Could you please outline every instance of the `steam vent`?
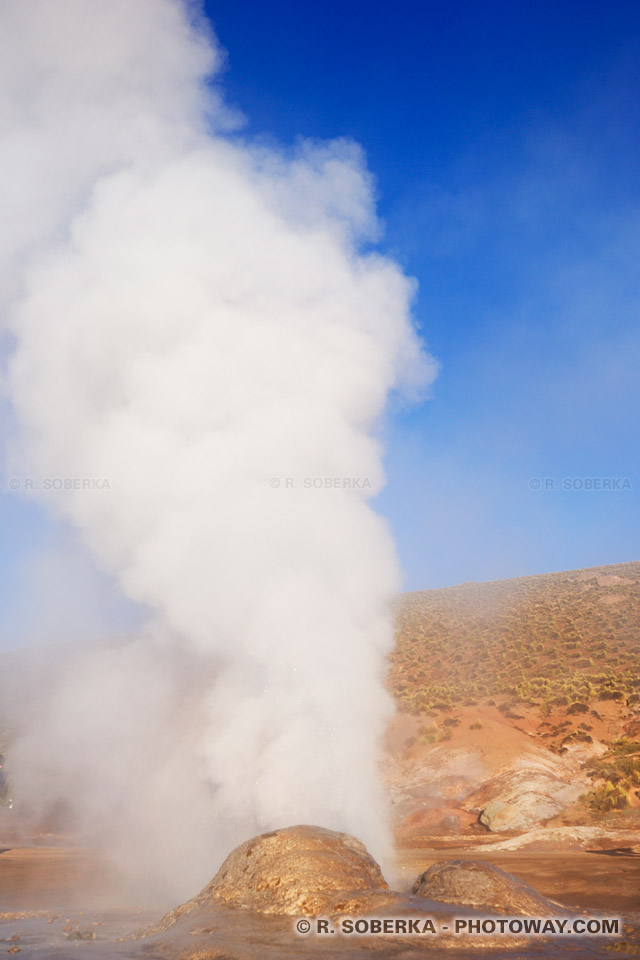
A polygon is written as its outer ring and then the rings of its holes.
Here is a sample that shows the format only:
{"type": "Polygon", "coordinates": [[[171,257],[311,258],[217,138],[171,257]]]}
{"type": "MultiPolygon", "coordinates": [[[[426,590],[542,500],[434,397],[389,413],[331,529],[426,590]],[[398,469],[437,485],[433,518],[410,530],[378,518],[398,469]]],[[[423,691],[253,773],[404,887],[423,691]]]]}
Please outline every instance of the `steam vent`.
{"type": "Polygon", "coordinates": [[[426,954],[441,956],[443,949],[458,956],[496,948],[506,960],[516,948],[518,958],[557,960],[556,944],[550,940],[534,943],[516,935],[501,939],[484,933],[463,942],[451,932],[451,918],[461,914],[481,916],[492,913],[556,915],[561,906],[542,897],[532,887],[491,865],[475,861],[438,862],[416,880],[412,896],[389,890],[378,865],[360,841],[349,835],[314,826],[297,826],[266,833],[243,843],[228,856],[213,879],[198,895],[172,911],[157,925],[133,937],[148,939],[144,949],[157,956],[187,960],[211,960],[224,957],[230,960],[300,960],[301,956],[319,959],[330,955],[343,960],[358,960],[366,952],[406,960],[426,954]],[[434,937],[417,941],[401,933],[394,936],[367,940],[365,948],[361,939],[331,938],[331,944],[316,936],[301,940],[294,932],[292,917],[384,916],[431,917],[448,924],[434,937]]]}
{"type": "Polygon", "coordinates": [[[314,826],[296,826],[263,834],[244,843],[231,852],[209,884],[195,897],[168,915],[166,921],[174,922],[197,908],[216,902],[229,906],[249,908],[260,913],[301,916],[310,916],[343,913],[366,913],[385,905],[394,898],[383,877],[379,866],[367,851],[363,843],[349,835],[314,826]]]}

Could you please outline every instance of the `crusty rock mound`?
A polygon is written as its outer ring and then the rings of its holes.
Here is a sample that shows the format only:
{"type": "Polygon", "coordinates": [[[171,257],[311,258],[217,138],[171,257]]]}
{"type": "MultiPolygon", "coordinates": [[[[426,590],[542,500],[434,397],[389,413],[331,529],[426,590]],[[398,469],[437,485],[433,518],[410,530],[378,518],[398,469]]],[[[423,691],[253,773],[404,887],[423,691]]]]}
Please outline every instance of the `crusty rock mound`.
{"type": "Polygon", "coordinates": [[[307,915],[318,913],[336,893],[384,890],[388,888],[378,865],[360,841],[349,835],[314,826],[297,826],[261,835],[242,844],[230,854],[203,893],[226,903],[251,907],[262,912],[307,915]]]}
{"type": "Polygon", "coordinates": [[[197,896],[169,914],[163,922],[165,929],[193,910],[217,903],[229,906],[249,908],[260,913],[302,916],[329,915],[372,912],[393,899],[379,867],[360,841],[349,835],[314,826],[296,826],[263,834],[240,845],[226,859],[213,879],[197,896]]]}
{"type": "Polygon", "coordinates": [[[453,860],[436,862],[416,880],[413,889],[414,895],[437,901],[512,915],[535,916],[545,916],[568,912],[561,905],[544,897],[525,881],[514,876],[489,863],[473,860],[453,860]]]}

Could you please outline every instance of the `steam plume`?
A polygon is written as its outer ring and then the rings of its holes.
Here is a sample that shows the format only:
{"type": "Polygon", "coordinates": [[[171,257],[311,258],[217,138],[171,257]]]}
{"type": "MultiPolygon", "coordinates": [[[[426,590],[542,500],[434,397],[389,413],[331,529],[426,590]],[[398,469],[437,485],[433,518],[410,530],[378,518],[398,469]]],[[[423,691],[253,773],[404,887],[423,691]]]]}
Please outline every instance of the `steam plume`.
{"type": "Polygon", "coordinates": [[[208,877],[229,847],[256,831],[305,821],[354,832],[379,854],[385,845],[385,813],[376,773],[376,746],[390,708],[384,689],[384,660],[392,638],[388,600],[399,584],[394,549],[386,526],[367,502],[383,484],[379,425],[391,389],[416,389],[431,378],[432,364],[421,352],[408,315],[414,287],[393,262],[362,247],[377,236],[371,184],[357,146],[345,140],[279,150],[246,141],[212,83],[225,59],[195,7],[168,0],[5,0],[0,9],[1,122],[4,177],[0,290],[6,331],[13,340],[5,384],[16,420],[11,469],[29,477],[106,481],[100,488],[38,490],[38,495],[73,526],[128,596],[151,611],[149,628],[132,644],[84,652],[62,671],[21,745],[24,790],[42,791],[48,756],[81,803],[87,822],[108,824],[114,843],[135,837],[137,859],[157,874],[180,849],[191,861],[176,884],[183,894],[208,877]],[[337,478],[342,486],[309,486],[304,478],[337,478]]]}

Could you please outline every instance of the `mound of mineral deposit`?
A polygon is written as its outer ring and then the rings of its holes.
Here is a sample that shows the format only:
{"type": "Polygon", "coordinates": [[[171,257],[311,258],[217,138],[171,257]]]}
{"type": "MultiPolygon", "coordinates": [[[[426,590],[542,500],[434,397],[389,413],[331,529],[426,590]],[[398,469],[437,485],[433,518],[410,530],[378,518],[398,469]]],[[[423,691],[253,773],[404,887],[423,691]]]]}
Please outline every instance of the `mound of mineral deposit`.
{"type": "Polygon", "coordinates": [[[494,913],[531,916],[551,916],[560,912],[567,913],[566,908],[544,897],[525,881],[514,876],[487,862],[472,860],[438,861],[419,877],[413,887],[414,895],[445,903],[468,906],[494,913]]]}
{"type": "Polygon", "coordinates": [[[182,916],[206,905],[218,904],[251,909],[260,913],[302,916],[369,913],[394,900],[378,865],[360,841],[349,835],[314,826],[296,826],[260,835],[244,843],[231,852],[209,884],[194,898],[172,912],[164,921],[170,925],[182,916]]]}

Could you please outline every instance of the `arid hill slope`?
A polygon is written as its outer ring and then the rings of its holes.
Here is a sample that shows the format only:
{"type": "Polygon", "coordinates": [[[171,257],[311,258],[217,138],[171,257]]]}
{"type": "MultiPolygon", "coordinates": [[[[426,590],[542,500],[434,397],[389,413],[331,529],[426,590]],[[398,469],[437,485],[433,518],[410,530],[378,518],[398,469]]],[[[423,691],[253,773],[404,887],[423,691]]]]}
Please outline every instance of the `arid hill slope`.
{"type": "Polygon", "coordinates": [[[578,823],[617,810],[631,812],[640,808],[640,562],[608,566],[405,594],[397,600],[397,638],[388,681],[400,711],[389,742],[397,764],[391,779],[395,781],[399,813],[421,821],[425,829],[444,811],[455,833],[468,828],[486,805],[499,831],[521,831],[550,821],[578,823]],[[431,786],[445,775],[450,778],[436,797],[431,786]],[[494,803],[510,805],[506,811],[494,803]]]}
{"type": "Polygon", "coordinates": [[[398,600],[396,649],[393,655],[390,683],[400,705],[412,711],[428,709],[441,703],[450,705],[484,697],[513,697],[536,700],[541,705],[553,706],[559,697],[571,702],[610,699],[640,698],[640,562],[484,583],[467,583],[456,587],[405,594],[398,600]]]}

